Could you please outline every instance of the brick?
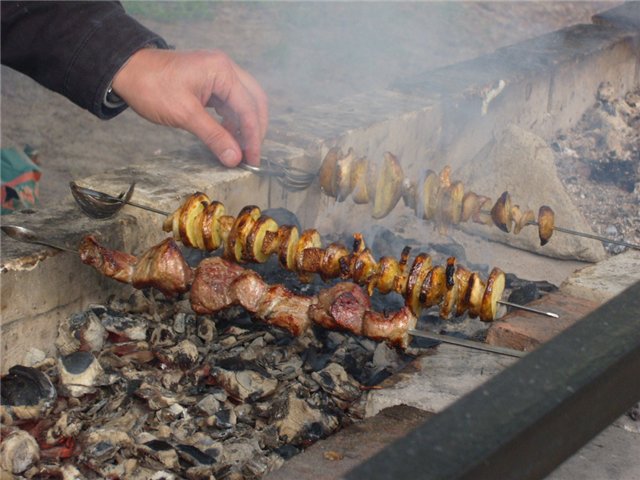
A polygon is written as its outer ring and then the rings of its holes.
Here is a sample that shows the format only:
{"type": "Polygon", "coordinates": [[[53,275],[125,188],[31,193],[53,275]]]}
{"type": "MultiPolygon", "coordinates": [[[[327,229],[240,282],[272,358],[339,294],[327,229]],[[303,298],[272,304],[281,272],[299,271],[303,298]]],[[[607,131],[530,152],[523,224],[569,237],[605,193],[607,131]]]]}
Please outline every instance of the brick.
{"type": "Polygon", "coordinates": [[[590,300],[574,297],[561,292],[550,293],[527,305],[542,310],[557,313],[560,318],[556,319],[520,310],[515,310],[507,314],[499,321],[492,324],[488,331],[486,342],[493,345],[511,348],[524,351],[530,351],[572,325],[587,314],[598,307],[599,303],[590,300]]]}

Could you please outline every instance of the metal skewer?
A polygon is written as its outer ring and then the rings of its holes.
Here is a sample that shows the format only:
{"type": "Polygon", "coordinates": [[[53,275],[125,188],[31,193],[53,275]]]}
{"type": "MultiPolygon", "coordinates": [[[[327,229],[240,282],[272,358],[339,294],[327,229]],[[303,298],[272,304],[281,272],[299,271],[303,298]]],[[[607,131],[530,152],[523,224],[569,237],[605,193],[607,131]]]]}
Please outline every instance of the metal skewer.
{"type": "MultiPolygon", "coordinates": [[[[589,233],[581,232],[553,225],[553,230],[556,231],[572,235],[591,239],[603,242],[608,243],[624,246],[636,250],[640,250],[640,245],[634,244],[628,242],[617,240],[612,239],[598,235],[589,233]]],[[[527,226],[539,226],[539,222],[535,221],[531,221],[524,224],[527,226]]],[[[485,210],[481,210],[481,214],[482,213],[490,215],[492,211],[485,210]]]]}
{"type": "Polygon", "coordinates": [[[56,249],[76,254],[80,254],[78,251],[49,241],[40,239],[34,231],[27,228],[15,225],[4,225],[0,227],[3,232],[15,240],[27,243],[42,245],[56,249]]]}
{"type": "Polygon", "coordinates": [[[515,308],[523,310],[542,315],[557,319],[559,318],[559,315],[555,313],[540,310],[530,307],[501,300],[498,300],[497,303],[498,303],[515,308]]]}
{"type": "Polygon", "coordinates": [[[444,335],[413,329],[409,329],[407,334],[419,337],[425,338],[468,348],[519,358],[525,356],[527,352],[525,352],[508,348],[489,345],[484,343],[453,337],[448,335],[444,335]]]}

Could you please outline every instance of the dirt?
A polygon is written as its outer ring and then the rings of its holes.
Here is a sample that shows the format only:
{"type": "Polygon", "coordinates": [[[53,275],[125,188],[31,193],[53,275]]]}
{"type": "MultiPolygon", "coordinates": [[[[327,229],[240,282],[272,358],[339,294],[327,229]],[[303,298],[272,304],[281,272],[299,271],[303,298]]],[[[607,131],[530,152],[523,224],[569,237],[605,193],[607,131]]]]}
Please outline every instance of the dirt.
{"type": "MultiPolygon", "coordinates": [[[[613,97],[611,86],[603,83],[595,95],[594,106],[587,111],[575,127],[569,131],[559,133],[552,146],[556,152],[556,164],[560,178],[574,203],[596,233],[620,241],[640,245],[640,89],[628,93],[622,98],[613,97]]],[[[605,246],[609,253],[616,254],[626,250],[623,245],[609,244],[605,246]]]]}
{"type": "MultiPolygon", "coordinates": [[[[618,2],[493,2],[489,3],[431,2],[402,3],[338,2],[178,2],[128,2],[127,6],[142,23],[160,34],[179,49],[220,48],[257,77],[269,95],[271,116],[307,105],[329,103],[352,94],[384,87],[397,80],[434,68],[472,58],[500,47],[578,23],[590,23],[593,14],[615,6],[618,2]]],[[[41,209],[60,202],[68,195],[68,182],[163,154],[187,150],[199,143],[191,134],[150,124],[129,111],[108,122],[98,120],[60,96],[44,89],[26,77],[2,66],[2,147],[32,145],[39,151],[43,174],[40,186],[41,209]]]]}

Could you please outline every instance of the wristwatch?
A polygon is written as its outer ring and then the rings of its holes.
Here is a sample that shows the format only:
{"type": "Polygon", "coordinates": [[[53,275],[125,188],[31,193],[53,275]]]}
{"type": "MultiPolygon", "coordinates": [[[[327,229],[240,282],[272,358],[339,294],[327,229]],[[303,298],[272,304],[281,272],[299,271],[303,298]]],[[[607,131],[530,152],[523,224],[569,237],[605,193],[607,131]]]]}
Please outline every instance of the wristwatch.
{"type": "Polygon", "coordinates": [[[114,109],[122,107],[126,102],[116,94],[113,90],[112,86],[110,85],[107,90],[103,102],[104,106],[110,109],[114,109]]]}

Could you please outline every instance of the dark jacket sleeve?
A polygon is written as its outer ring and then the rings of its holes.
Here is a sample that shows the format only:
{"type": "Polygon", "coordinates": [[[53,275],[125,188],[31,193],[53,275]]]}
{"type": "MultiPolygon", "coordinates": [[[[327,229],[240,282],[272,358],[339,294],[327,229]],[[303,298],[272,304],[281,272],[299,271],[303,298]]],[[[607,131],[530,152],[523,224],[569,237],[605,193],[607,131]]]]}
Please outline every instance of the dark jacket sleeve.
{"type": "Polygon", "coordinates": [[[137,50],[149,45],[154,45],[159,48],[167,48],[166,41],[140,24],[127,14],[119,2],[86,1],[82,2],[55,1],[29,2],[1,1],[1,63],[29,76],[44,86],[65,96],[78,105],[101,118],[111,118],[125,109],[126,105],[111,109],[104,105],[105,94],[115,74],[137,50]]]}

